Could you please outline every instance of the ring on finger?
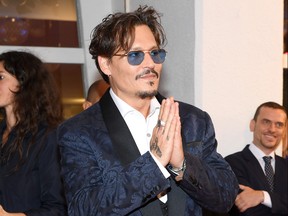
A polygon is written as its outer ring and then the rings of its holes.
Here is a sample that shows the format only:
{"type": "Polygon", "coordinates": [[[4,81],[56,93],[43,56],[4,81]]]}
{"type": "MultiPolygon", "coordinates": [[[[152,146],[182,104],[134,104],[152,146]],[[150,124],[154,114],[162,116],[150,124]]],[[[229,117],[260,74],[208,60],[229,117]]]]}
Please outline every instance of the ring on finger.
{"type": "Polygon", "coordinates": [[[160,119],[158,119],[157,123],[157,127],[165,127],[165,121],[163,121],[160,119]]]}

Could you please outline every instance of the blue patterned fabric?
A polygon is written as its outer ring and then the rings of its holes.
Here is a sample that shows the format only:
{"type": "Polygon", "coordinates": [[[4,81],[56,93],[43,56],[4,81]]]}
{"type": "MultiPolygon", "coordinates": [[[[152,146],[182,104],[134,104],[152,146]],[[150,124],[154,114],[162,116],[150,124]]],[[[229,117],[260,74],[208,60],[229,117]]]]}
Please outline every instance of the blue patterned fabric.
{"type": "MultiPolygon", "coordinates": [[[[25,159],[25,163],[21,165],[17,171],[12,172],[19,161],[19,155],[15,152],[8,161],[1,161],[0,166],[0,204],[6,212],[22,212],[29,216],[67,216],[66,206],[62,182],[61,180],[59,158],[60,160],[59,150],[56,141],[56,133],[55,129],[49,132],[47,126],[43,124],[39,124],[39,129],[33,144],[30,149],[29,154],[27,154],[28,145],[33,135],[27,133],[22,143],[23,156],[29,156],[25,159]]],[[[15,138],[15,130],[11,130],[11,136],[3,148],[0,148],[0,154],[4,153],[15,138]]],[[[0,124],[0,134],[2,135],[4,130],[6,127],[6,122],[2,121],[0,124]]],[[[2,144],[0,140],[0,145],[2,144]]]]}
{"type": "MultiPolygon", "coordinates": [[[[193,106],[179,102],[182,127],[183,142],[187,166],[183,180],[179,183],[175,182],[173,175],[166,180],[151,156],[149,152],[141,155],[125,123],[113,101],[108,91],[100,101],[87,110],[63,123],[58,130],[58,140],[62,158],[61,162],[69,214],[70,216],[107,215],[131,215],[135,216],[146,215],[161,215],[159,200],[155,197],[164,190],[168,190],[168,207],[169,215],[181,215],[198,216],[202,215],[202,207],[219,212],[227,212],[232,206],[238,190],[238,185],[235,175],[228,164],[216,150],[217,144],[212,123],[208,114],[193,106]]],[[[162,98],[158,96],[160,103],[162,98]]]]}

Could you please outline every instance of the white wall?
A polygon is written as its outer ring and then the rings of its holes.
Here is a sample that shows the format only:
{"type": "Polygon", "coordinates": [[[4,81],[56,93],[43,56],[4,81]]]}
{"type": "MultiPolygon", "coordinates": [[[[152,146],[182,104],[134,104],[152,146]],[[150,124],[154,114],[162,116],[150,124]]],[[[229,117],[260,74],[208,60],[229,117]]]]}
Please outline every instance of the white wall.
{"type": "Polygon", "coordinates": [[[283,5],[283,1],[257,0],[252,1],[248,0],[239,0],[235,1],[223,0],[212,1],[206,0],[196,0],[196,52],[195,83],[197,87],[195,89],[195,104],[208,111],[213,119],[219,143],[219,150],[224,156],[237,150],[241,150],[246,144],[252,140],[252,136],[248,129],[248,124],[254,113],[257,106],[263,102],[271,100],[278,102],[282,105],[283,68],[282,70],[283,5]]]}
{"type": "MultiPolygon", "coordinates": [[[[162,20],[168,37],[168,57],[164,67],[165,76],[161,83],[161,90],[167,95],[174,95],[176,99],[191,103],[207,111],[212,116],[219,144],[218,150],[223,156],[240,150],[251,141],[251,134],[248,129],[248,124],[254,113],[256,108],[260,103],[270,100],[282,103],[282,59],[283,15],[283,1],[259,0],[213,0],[156,0],[128,0],[123,2],[128,11],[141,4],[148,4],[153,6],[163,14],[162,20]]],[[[80,0],[82,16],[81,23],[83,24],[87,73],[87,81],[90,85],[96,77],[99,76],[88,52],[90,34],[92,30],[106,15],[114,10],[122,9],[120,0],[80,0]]]]}
{"type": "Polygon", "coordinates": [[[78,12],[79,15],[78,20],[79,25],[82,30],[80,34],[82,45],[84,52],[85,59],[84,70],[86,74],[83,75],[84,85],[87,92],[89,86],[96,80],[101,78],[101,77],[96,68],[94,61],[93,61],[89,52],[90,36],[92,31],[96,26],[97,24],[101,22],[104,17],[113,12],[118,11],[124,11],[124,1],[122,0],[113,1],[109,0],[79,0],[81,1],[76,0],[77,4],[78,12]]]}

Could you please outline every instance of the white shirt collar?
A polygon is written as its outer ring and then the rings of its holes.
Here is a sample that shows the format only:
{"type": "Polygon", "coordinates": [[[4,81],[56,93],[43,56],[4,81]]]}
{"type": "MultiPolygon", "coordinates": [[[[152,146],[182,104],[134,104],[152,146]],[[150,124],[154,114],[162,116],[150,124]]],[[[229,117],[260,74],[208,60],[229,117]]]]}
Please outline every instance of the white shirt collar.
{"type": "MultiPolygon", "coordinates": [[[[110,89],[110,94],[112,98],[120,112],[123,118],[125,119],[125,118],[128,113],[136,111],[139,112],[124,101],[116,95],[112,89],[111,87],[110,89]]],[[[156,98],[157,97],[153,97],[151,101],[150,106],[149,116],[153,114],[156,110],[156,109],[160,109],[160,104],[156,98]]]]}
{"type": "Polygon", "coordinates": [[[271,164],[274,170],[275,170],[275,155],[274,151],[269,154],[271,155],[267,155],[262,151],[253,143],[249,145],[249,149],[256,158],[261,166],[265,174],[264,165],[265,167],[265,163],[263,159],[264,156],[270,156],[272,157],[271,162],[271,164]]]}
{"type": "Polygon", "coordinates": [[[271,152],[270,155],[267,155],[262,151],[253,143],[251,144],[250,144],[249,148],[250,150],[257,159],[259,159],[263,160],[262,158],[265,156],[270,156],[274,159],[275,157],[274,152],[271,152]]]}

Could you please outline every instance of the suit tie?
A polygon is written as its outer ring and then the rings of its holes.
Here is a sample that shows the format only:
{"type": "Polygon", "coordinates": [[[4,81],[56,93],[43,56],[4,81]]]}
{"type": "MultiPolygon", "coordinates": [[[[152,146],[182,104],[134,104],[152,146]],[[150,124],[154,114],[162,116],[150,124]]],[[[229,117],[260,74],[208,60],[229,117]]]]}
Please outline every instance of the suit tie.
{"type": "Polygon", "coordinates": [[[265,167],[264,167],[266,175],[266,177],[268,181],[270,188],[270,189],[273,193],[274,185],[274,172],[272,167],[271,162],[272,157],[270,156],[264,156],[263,159],[265,163],[265,167]]]}

